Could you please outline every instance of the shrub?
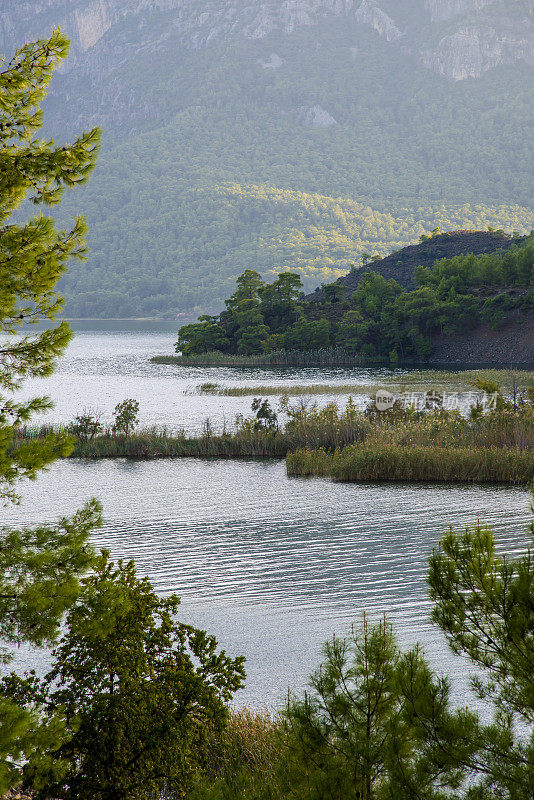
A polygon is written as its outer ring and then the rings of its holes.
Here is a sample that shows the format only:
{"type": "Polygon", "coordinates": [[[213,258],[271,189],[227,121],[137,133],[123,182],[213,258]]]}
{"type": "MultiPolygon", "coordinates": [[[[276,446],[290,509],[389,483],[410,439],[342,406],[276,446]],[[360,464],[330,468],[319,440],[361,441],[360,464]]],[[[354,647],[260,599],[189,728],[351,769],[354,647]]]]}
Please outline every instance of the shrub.
{"type": "Polygon", "coordinates": [[[122,434],[127,438],[138,424],[138,419],[139,403],[134,399],[125,399],[114,408],[114,417],[113,430],[115,433],[122,434]]]}

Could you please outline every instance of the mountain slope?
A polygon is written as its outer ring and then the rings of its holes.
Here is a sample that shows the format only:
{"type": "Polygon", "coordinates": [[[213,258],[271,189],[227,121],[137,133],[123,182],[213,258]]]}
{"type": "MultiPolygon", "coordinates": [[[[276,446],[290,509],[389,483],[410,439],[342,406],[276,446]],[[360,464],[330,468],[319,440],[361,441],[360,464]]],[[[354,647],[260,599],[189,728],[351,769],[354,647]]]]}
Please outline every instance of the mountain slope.
{"type": "MultiPolygon", "coordinates": [[[[371,270],[387,280],[394,280],[405,289],[412,289],[415,285],[414,272],[417,267],[432,267],[437,260],[445,258],[449,259],[459,255],[473,254],[477,256],[501,250],[506,251],[518,241],[507,236],[501,231],[469,231],[461,230],[434,235],[416,244],[401,249],[358,269],[354,269],[347,275],[340,277],[335,283],[344,288],[349,294],[355,291],[366,271],[371,270]]],[[[322,289],[319,287],[305,299],[311,302],[320,302],[324,299],[322,289]]]]}
{"type": "Polygon", "coordinates": [[[89,239],[93,252],[87,264],[74,264],[61,285],[70,301],[69,312],[78,317],[150,315],[163,311],[186,311],[194,307],[217,310],[233,288],[236,276],[246,268],[257,269],[265,275],[287,269],[300,272],[308,290],[324,280],[331,281],[348,271],[364,252],[382,255],[419,239],[420,235],[437,227],[443,230],[462,227],[483,228],[489,225],[523,232],[534,227],[534,214],[519,208],[467,206],[404,209],[397,215],[381,212],[346,197],[333,197],[263,186],[227,184],[191,189],[184,185],[177,189],[172,177],[161,174],[162,195],[155,200],[143,185],[130,185],[124,195],[107,197],[103,184],[103,201],[98,200],[99,177],[94,182],[95,196],[85,206],[93,223],[89,239]],[[142,198],[143,219],[138,218],[138,196],[142,198]],[[113,209],[120,202],[120,213],[113,209]]]}
{"type": "Polygon", "coordinates": [[[72,53],[47,102],[47,133],[64,136],[98,122],[106,129],[100,163],[89,184],[65,200],[62,215],[87,211],[92,254],[86,266],[74,266],[64,283],[70,313],[84,315],[173,313],[194,306],[216,307],[228,293],[229,281],[248,265],[264,270],[291,267],[309,276],[308,287],[336,276],[366,251],[381,253],[408,243],[433,228],[494,227],[524,233],[534,226],[534,182],[531,175],[534,96],[534,25],[530,3],[519,0],[505,3],[471,0],[283,0],[21,0],[0,13],[3,48],[7,53],[25,36],[35,36],[62,22],[73,38],[72,53]],[[371,222],[346,209],[358,206],[371,207],[371,222]],[[269,201],[257,199],[268,186],[269,201]],[[333,211],[341,196],[342,215],[333,211]]]}

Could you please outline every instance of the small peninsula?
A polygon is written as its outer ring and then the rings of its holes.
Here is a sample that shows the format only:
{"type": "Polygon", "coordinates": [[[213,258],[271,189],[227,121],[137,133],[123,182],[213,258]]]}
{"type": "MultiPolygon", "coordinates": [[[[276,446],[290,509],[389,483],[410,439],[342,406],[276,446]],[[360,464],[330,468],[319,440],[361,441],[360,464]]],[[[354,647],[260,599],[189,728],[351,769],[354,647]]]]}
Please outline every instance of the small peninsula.
{"type": "Polygon", "coordinates": [[[202,315],[197,322],[180,328],[175,356],[154,357],[155,362],[187,365],[274,366],[426,365],[431,366],[526,366],[534,363],[534,233],[524,237],[492,231],[433,232],[431,236],[422,236],[420,243],[399,250],[382,259],[363,255],[361,264],[333,283],[323,285],[305,297],[298,273],[282,272],[269,284],[255,270],[246,270],[237,278],[237,288],[218,316],[202,315]]]}

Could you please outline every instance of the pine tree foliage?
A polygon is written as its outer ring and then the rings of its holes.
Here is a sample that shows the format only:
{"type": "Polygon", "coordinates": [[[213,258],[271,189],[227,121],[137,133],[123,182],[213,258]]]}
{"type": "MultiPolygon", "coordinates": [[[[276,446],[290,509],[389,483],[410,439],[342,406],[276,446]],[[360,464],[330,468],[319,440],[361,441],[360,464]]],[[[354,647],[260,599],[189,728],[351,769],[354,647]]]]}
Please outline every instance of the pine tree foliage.
{"type": "MultiPolygon", "coordinates": [[[[70,258],[85,258],[85,221],[79,216],[70,230],[57,230],[52,219],[42,214],[20,225],[9,220],[26,198],[35,204],[53,205],[59,202],[65,187],[73,187],[86,180],[95,162],[100,139],[97,128],[81,135],[72,145],[59,146],[35,137],[42,123],[41,104],[54,69],[67,54],[69,42],[58,29],[46,40],[25,44],[0,72],[0,499],[6,502],[19,500],[14,486],[22,478],[35,478],[38,472],[71,448],[66,435],[50,435],[45,440],[16,444],[13,439],[18,429],[35,413],[48,409],[52,402],[43,396],[20,403],[14,395],[25,379],[49,376],[70,338],[69,326],[63,322],[31,336],[20,326],[45,321],[53,322],[63,304],[55,288],[70,258]]],[[[5,643],[27,642],[38,646],[55,641],[61,617],[79,593],[79,576],[91,566],[93,555],[87,540],[91,529],[100,523],[100,506],[93,500],[70,519],[62,519],[58,525],[16,530],[0,529],[0,635],[5,643]]],[[[49,752],[62,743],[65,726],[59,714],[43,722],[35,707],[23,707],[4,696],[0,696],[0,794],[20,777],[22,766],[31,756],[45,762],[49,752]]],[[[10,659],[6,650],[1,654],[4,662],[10,659]]]]}
{"type": "Polygon", "coordinates": [[[12,677],[4,681],[12,696],[42,703],[47,725],[57,716],[57,708],[64,708],[69,738],[44,765],[40,759],[30,759],[25,771],[27,787],[40,790],[42,798],[55,797],[77,800],[144,800],[168,789],[177,797],[184,797],[196,763],[199,744],[207,732],[220,730],[227,718],[227,700],[242,685],[244,657],[231,658],[218,649],[215,637],[176,620],[179,597],[158,598],[147,578],[137,578],[133,562],[113,564],[104,551],[93,574],[83,580],[83,592],[67,616],[65,635],[53,655],[53,668],[42,682],[32,677],[24,681],[12,677]]]}
{"type": "Polygon", "coordinates": [[[530,546],[520,558],[512,559],[498,553],[494,532],[481,523],[461,533],[451,531],[442,539],[439,550],[431,556],[429,579],[431,596],[435,603],[433,619],[445,633],[453,651],[469,658],[476,667],[476,675],[472,682],[477,695],[495,711],[493,723],[481,728],[479,737],[482,747],[476,768],[481,780],[471,788],[468,796],[474,800],[500,798],[511,800],[525,800],[534,796],[534,555],[530,546]]]}
{"type": "Polygon", "coordinates": [[[64,322],[36,335],[23,334],[6,341],[5,334],[20,333],[21,324],[55,319],[63,303],[55,288],[70,258],[85,258],[85,220],[77,216],[71,230],[56,230],[52,218],[40,215],[23,224],[9,224],[9,219],[27,197],[34,204],[55,204],[59,202],[65,187],[73,187],[86,180],[95,163],[99,141],[99,131],[94,129],[80,136],[72,145],[62,146],[35,137],[42,124],[42,112],[39,106],[44,97],[54,69],[68,53],[68,41],[57,29],[49,39],[25,44],[0,74],[0,329],[3,334],[0,351],[0,496],[17,499],[12,485],[21,477],[34,477],[37,472],[56,457],[65,453],[68,446],[65,437],[51,436],[43,443],[33,443],[15,447],[13,443],[14,430],[29,419],[31,414],[50,408],[50,400],[39,397],[23,404],[5,395],[19,389],[24,378],[48,376],[53,370],[56,358],[62,353],[70,338],[69,326],[64,322]]]}
{"type": "Polygon", "coordinates": [[[365,619],[363,625],[346,638],[335,638],[324,646],[324,661],[309,683],[311,690],[301,699],[289,696],[285,717],[286,743],[289,755],[284,764],[284,781],[288,797],[310,800],[437,800],[455,797],[466,775],[469,763],[478,747],[476,737],[477,717],[466,709],[452,710],[450,702],[448,681],[434,675],[418,647],[404,653],[399,650],[390,626],[385,620],[371,626],[365,619]]]}

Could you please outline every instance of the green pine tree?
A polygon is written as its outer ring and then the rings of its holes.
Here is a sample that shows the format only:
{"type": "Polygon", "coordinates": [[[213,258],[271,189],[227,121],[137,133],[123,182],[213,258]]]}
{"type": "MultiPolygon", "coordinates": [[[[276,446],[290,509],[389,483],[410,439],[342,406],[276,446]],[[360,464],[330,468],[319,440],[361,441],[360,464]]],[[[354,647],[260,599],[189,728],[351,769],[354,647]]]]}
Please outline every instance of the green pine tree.
{"type": "Polygon", "coordinates": [[[285,717],[285,741],[287,756],[281,766],[281,781],[285,796],[303,800],[443,800],[456,796],[452,793],[460,787],[479,744],[476,740],[477,718],[466,709],[451,710],[448,681],[434,675],[417,647],[404,654],[399,650],[390,626],[384,621],[372,626],[365,621],[363,625],[346,638],[335,638],[324,646],[324,661],[310,680],[311,689],[302,699],[289,696],[285,717]]]}
{"type": "Polygon", "coordinates": [[[202,749],[201,744],[207,733],[221,732],[227,718],[227,702],[244,680],[243,657],[231,658],[218,649],[215,637],[176,620],[179,597],[158,598],[147,578],[137,579],[133,562],[115,566],[104,551],[93,574],[83,580],[83,592],[67,616],[65,636],[54,653],[53,668],[44,680],[9,678],[3,683],[12,696],[42,703],[45,720],[54,719],[58,706],[65,709],[69,738],[44,765],[41,759],[30,759],[25,771],[25,784],[43,798],[60,797],[69,800],[145,800],[167,790],[175,797],[185,797],[202,749]]]}
{"type": "Polygon", "coordinates": [[[472,786],[468,795],[470,800],[530,800],[534,795],[534,554],[530,547],[524,555],[511,559],[497,552],[495,537],[491,529],[480,523],[462,533],[448,532],[441,541],[439,549],[431,556],[429,579],[431,596],[435,603],[433,619],[445,633],[453,651],[468,657],[476,667],[476,676],[472,682],[475,692],[495,711],[492,724],[481,726],[478,736],[481,748],[475,767],[479,775],[479,784],[472,786]]]}
{"type": "MultiPolygon", "coordinates": [[[[48,376],[70,339],[70,328],[64,322],[32,335],[21,329],[21,325],[55,320],[63,304],[55,288],[70,258],[85,257],[85,222],[78,217],[70,231],[57,230],[52,219],[41,214],[20,225],[9,220],[26,198],[35,204],[53,205],[60,200],[65,187],[72,187],[86,180],[95,163],[100,135],[96,128],[82,135],[71,145],[61,146],[35,138],[43,120],[40,106],[54,70],[68,52],[69,41],[57,30],[47,39],[24,45],[0,73],[0,327],[3,339],[0,345],[0,501],[17,502],[16,483],[23,478],[33,478],[56,458],[69,452],[69,438],[58,433],[41,440],[20,440],[16,435],[33,414],[51,407],[50,399],[42,397],[19,403],[12,396],[26,378],[48,376]]],[[[94,500],[71,519],[64,519],[56,526],[0,531],[0,635],[6,644],[25,641],[38,646],[55,641],[61,617],[79,593],[78,577],[91,565],[93,555],[87,539],[92,528],[100,522],[100,508],[94,500]]],[[[0,794],[18,779],[22,763],[31,755],[44,760],[49,749],[60,744],[65,726],[59,715],[42,724],[36,709],[22,707],[0,695],[0,794]]]]}

